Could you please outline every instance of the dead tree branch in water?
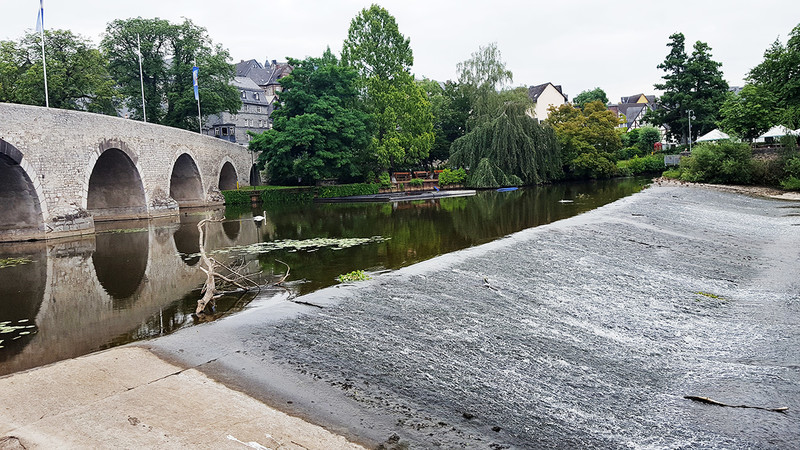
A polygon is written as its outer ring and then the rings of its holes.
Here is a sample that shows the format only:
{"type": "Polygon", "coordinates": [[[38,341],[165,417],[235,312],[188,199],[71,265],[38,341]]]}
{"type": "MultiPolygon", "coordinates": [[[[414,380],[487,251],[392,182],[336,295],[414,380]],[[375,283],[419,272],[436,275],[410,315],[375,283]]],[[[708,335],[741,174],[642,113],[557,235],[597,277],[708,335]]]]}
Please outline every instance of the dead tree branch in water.
{"type": "Polygon", "coordinates": [[[683,398],[703,403],[710,404],[718,406],[736,408],[747,408],[764,410],[776,412],[786,412],[789,408],[787,407],[771,408],[755,406],[741,405],[733,405],[727,404],[713,400],[707,397],[693,396],[688,395],[683,398]]]}
{"type": "Polygon", "coordinates": [[[201,314],[209,303],[223,295],[239,292],[247,292],[251,290],[261,290],[261,285],[251,279],[249,274],[244,274],[241,270],[244,264],[239,267],[233,267],[220,262],[209,256],[206,251],[204,243],[205,237],[205,228],[208,222],[221,222],[223,219],[203,219],[198,223],[197,227],[199,231],[199,246],[202,265],[199,267],[206,275],[206,280],[201,291],[203,295],[197,302],[196,314],[201,314]],[[236,290],[228,290],[220,291],[218,287],[224,288],[226,283],[237,288],[236,290]],[[228,274],[224,275],[218,272],[218,267],[227,270],[228,274]],[[224,283],[218,283],[217,278],[221,279],[224,283]]]}
{"type": "Polygon", "coordinates": [[[289,274],[290,270],[290,266],[286,263],[282,261],[276,259],[275,261],[285,265],[287,267],[287,271],[286,272],[280,280],[273,284],[276,286],[280,286],[287,278],[289,274]]]}

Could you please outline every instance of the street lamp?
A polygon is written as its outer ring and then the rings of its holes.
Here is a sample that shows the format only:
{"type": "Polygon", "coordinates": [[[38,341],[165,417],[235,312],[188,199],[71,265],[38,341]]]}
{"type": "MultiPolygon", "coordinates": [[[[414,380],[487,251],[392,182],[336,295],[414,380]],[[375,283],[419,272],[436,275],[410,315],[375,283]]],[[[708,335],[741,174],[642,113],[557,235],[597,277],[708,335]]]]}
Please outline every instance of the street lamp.
{"type": "Polygon", "coordinates": [[[690,109],[689,108],[686,112],[688,116],[688,123],[689,133],[688,137],[689,149],[690,154],[691,152],[692,145],[691,126],[691,120],[696,118],[694,115],[694,111],[690,109]]]}

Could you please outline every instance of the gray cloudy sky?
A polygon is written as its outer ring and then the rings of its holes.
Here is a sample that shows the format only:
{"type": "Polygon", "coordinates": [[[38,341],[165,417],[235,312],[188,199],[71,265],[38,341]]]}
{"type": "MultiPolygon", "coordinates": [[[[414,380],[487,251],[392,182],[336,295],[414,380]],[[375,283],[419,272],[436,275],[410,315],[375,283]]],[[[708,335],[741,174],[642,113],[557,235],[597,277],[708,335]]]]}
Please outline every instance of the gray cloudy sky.
{"type": "MultiPolygon", "coordinates": [[[[666,57],[668,36],[675,32],[685,33],[688,53],[696,40],[708,42],[730,85],[741,85],[748,70],[761,61],[765,49],[779,36],[783,40],[800,21],[800,0],[724,1],[690,0],[622,2],[583,0],[541,1],[483,0],[444,1],[386,0],[377,2],[395,16],[402,34],[410,38],[415,60],[413,71],[416,76],[444,80],[456,78],[456,64],[485,44],[496,41],[506,63],[514,75],[513,85],[533,85],[549,81],[562,86],[571,99],[584,90],[601,87],[614,102],[621,96],[654,92],[653,85],[664,74],[655,67],[666,57]]],[[[137,0],[122,2],[103,0],[45,0],[46,28],[68,29],[98,42],[107,23],[116,18],[157,17],[176,22],[185,16],[207,29],[212,40],[228,48],[234,61],[255,58],[259,60],[321,55],[327,45],[338,54],[353,16],[373,2],[354,0],[237,0],[233,1],[137,0]]],[[[38,0],[0,0],[0,39],[15,39],[35,27],[38,0]]]]}

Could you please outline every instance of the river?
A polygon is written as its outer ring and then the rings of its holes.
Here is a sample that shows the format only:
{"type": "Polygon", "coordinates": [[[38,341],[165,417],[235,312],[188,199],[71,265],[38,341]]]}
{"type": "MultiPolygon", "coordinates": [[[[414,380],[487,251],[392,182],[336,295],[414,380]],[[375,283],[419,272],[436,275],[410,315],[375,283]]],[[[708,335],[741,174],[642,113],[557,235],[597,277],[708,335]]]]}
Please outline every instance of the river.
{"type": "MultiPolygon", "coordinates": [[[[164,335],[199,322],[193,313],[204,275],[198,267],[199,235],[197,224],[201,219],[215,217],[225,221],[209,225],[206,246],[218,259],[245,267],[250,272],[263,272],[267,278],[280,276],[286,270],[280,259],[292,268],[287,284],[292,296],[306,294],[337,283],[336,277],[357,269],[373,273],[394,270],[450,252],[488,242],[515,232],[579,214],[639,191],[647,181],[639,178],[583,183],[567,183],[509,192],[481,191],[476,196],[425,201],[373,204],[320,204],[182,211],[180,216],[150,221],[101,223],[96,234],[79,238],[53,241],[0,244],[0,376],[127,343],[164,335]],[[266,221],[257,224],[252,217],[265,211],[266,221]]],[[[253,295],[223,298],[217,301],[214,319],[246,309],[253,295]]]]}

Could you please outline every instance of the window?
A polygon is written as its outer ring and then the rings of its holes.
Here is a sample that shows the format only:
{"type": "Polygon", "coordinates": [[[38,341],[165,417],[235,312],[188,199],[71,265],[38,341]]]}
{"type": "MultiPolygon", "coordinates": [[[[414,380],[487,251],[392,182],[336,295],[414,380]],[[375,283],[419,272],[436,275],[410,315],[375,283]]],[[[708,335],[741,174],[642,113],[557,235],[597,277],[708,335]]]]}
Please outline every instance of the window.
{"type": "Polygon", "coordinates": [[[244,100],[246,98],[246,94],[244,90],[239,91],[241,92],[241,95],[244,100]]]}
{"type": "Polygon", "coordinates": [[[220,135],[220,129],[219,127],[215,127],[214,132],[216,137],[219,137],[220,135]]]}
{"type": "Polygon", "coordinates": [[[228,128],[226,127],[222,127],[222,136],[228,136],[228,128]]]}
{"type": "Polygon", "coordinates": [[[262,112],[262,108],[261,106],[257,106],[256,109],[257,112],[260,113],[262,112]]]}
{"type": "Polygon", "coordinates": [[[256,100],[257,100],[261,99],[259,98],[259,94],[257,93],[255,93],[254,96],[256,100]]]}

